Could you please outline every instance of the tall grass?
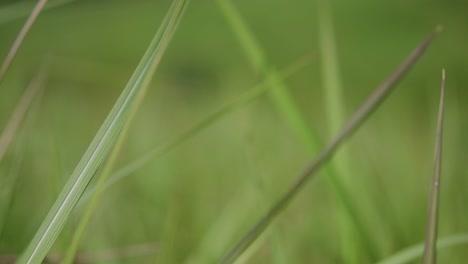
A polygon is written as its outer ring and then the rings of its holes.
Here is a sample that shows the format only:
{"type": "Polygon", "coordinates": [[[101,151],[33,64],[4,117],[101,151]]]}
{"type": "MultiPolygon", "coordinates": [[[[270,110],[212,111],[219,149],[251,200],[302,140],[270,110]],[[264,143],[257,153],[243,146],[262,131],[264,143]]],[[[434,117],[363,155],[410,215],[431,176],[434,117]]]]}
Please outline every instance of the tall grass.
{"type": "Polygon", "coordinates": [[[370,115],[380,104],[392,90],[401,79],[411,68],[416,61],[421,56],[437,34],[442,30],[439,26],[428,38],[424,40],[394,72],[390,77],[379,85],[367,99],[351,116],[335,138],[321,151],[317,157],[297,178],[291,186],[286,191],[273,205],[261,219],[257,221],[253,227],[232,247],[222,259],[221,263],[233,263],[258,237],[272,222],[289,204],[291,201],[323,164],[329,160],[340,146],[370,115]]]}
{"type": "MultiPolygon", "coordinates": [[[[381,264],[400,264],[410,262],[422,257],[424,263],[435,263],[436,253],[445,248],[468,245],[468,234],[460,233],[438,239],[438,213],[442,134],[442,122],[445,81],[445,73],[442,84],[434,165],[434,174],[425,243],[402,249],[397,241],[371,233],[359,211],[351,183],[357,167],[352,164],[354,153],[343,144],[365,121],[387,96],[423,53],[439,29],[421,44],[391,76],[378,87],[342,127],[346,114],[346,97],[341,83],[340,64],[331,11],[327,1],[319,0],[317,11],[323,88],[325,111],[323,122],[327,124],[328,134],[337,134],[277,200],[254,181],[276,181],[258,169],[252,148],[246,150],[247,167],[244,171],[249,176],[245,183],[239,178],[240,187],[230,202],[223,202],[224,206],[210,222],[203,222],[203,230],[188,234],[179,232],[179,225],[197,221],[196,214],[204,214],[195,202],[179,201],[180,193],[172,194],[176,199],[168,204],[169,211],[164,217],[162,234],[144,236],[157,243],[141,244],[79,252],[79,247],[84,247],[83,238],[106,189],[159,158],[180,147],[230,114],[266,94],[312,159],[319,150],[320,142],[289,91],[286,79],[309,64],[303,61],[283,71],[279,71],[271,63],[264,49],[231,0],[217,0],[218,7],[245,55],[252,71],[260,74],[263,81],[235,99],[222,105],[218,109],[125,166],[119,165],[118,160],[134,117],[145,96],[152,78],[189,1],[175,0],[146,51],[133,75],[80,161],[29,245],[20,257],[17,263],[79,263],[124,262],[124,258],[157,253],[157,261],[170,262],[180,258],[171,256],[182,255],[187,263],[213,263],[218,261],[221,254],[226,253],[220,263],[250,263],[255,257],[270,254],[269,263],[284,264],[298,259],[296,244],[292,234],[284,234],[274,223],[275,218],[284,212],[294,198],[321,168],[338,202],[338,217],[340,226],[327,225],[321,235],[332,236],[326,228],[339,229],[336,237],[341,245],[339,255],[324,252],[336,262],[361,263],[367,260],[381,264]],[[77,228],[61,247],[66,249],[65,253],[48,253],[74,210],[83,205],[83,214],[79,216],[77,228]],[[249,213],[259,211],[256,206],[267,207],[271,208],[235,245],[230,244],[247,222],[249,213]],[[384,259],[378,244],[385,239],[387,244],[392,244],[384,259]],[[191,244],[181,253],[175,245],[180,241],[191,244]],[[178,206],[192,209],[197,212],[180,213],[178,206]],[[90,189],[87,184],[97,177],[96,184],[90,189]],[[389,250],[400,250],[389,256],[389,250]],[[180,214],[187,219],[180,223],[180,214]]],[[[6,164],[12,180],[2,178],[1,197],[0,243],[4,243],[4,232],[11,227],[6,223],[15,206],[15,193],[18,188],[17,177],[23,160],[2,160],[14,137],[23,140],[28,128],[19,129],[22,122],[33,100],[40,92],[40,87],[47,75],[46,69],[39,72],[25,93],[0,139],[0,163],[6,164]],[[2,191],[10,187],[7,193],[2,191]]],[[[30,14],[34,4],[26,1],[0,7],[0,25],[30,14]]],[[[0,83],[27,32],[24,28],[0,70],[0,83]]],[[[74,0],[39,1],[36,7],[35,17],[42,10],[61,6],[74,0]]],[[[2,251],[0,247],[0,263],[13,263],[19,257],[2,251]]],[[[182,181],[192,191],[211,192],[209,185],[201,189],[182,181]]],[[[90,248],[99,243],[103,237],[91,241],[90,248]]],[[[35,18],[31,16],[28,28],[33,24],[35,18]]],[[[287,224],[295,224],[294,219],[288,219],[287,224]]],[[[155,210],[152,204],[145,213],[155,210]]],[[[307,206],[301,210],[315,210],[307,206]]],[[[152,229],[158,224],[151,221],[152,229]]],[[[307,250],[311,249],[310,244],[306,244],[307,250]]],[[[317,225],[318,221],[307,224],[317,225]]]]}

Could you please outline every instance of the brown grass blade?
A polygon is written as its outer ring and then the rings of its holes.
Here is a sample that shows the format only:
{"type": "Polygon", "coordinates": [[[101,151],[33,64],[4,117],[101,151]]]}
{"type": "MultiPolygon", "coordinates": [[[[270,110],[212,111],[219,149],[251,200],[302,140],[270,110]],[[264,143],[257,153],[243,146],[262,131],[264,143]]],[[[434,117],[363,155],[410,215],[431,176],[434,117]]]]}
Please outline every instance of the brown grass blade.
{"type": "Polygon", "coordinates": [[[438,116],[437,129],[435,144],[434,163],[433,171],[432,190],[430,196],[429,213],[428,211],[426,235],[423,258],[423,264],[436,264],[436,246],[438,226],[439,199],[441,170],[442,150],[443,125],[444,117],[444,108],[445,86],[445,70],[442,70],[442,79],[440,97],[438,116]]]}
{"type": "Polygon", "coordinates": [[[0,82],[1,82],[16,54],[24,39],[28,32],[40,13],[47,2],[47,0],[39,0],[24,25],[17,37],[5,59],[0,69],[0,82]]]}
{"type": "Polygon", "coordinates": [[[0,163],[4,156],[7,151],[10,144],[14,138],[17,130],[21,123],[34,98],[43,86],[49,67],[48,62],[44,62],[40,67],[35,77],[31,81],[25,90],[10,118],[3,132],[0,136],[0,163]]]}
{"type": "Polygon", "coordinates": [[[435,36],[443,29],[439,26],[419,45],[388,79],[381,83],[361,106],[356,111],[349,119],[337,136],[321,151],[316,159],[305,170],[279,199],[259,221],[246,233],[222,259],[220,263],[233,263],[256,239],[271,223],[288,205],[295,196],[306,183],[323,164],[331,158],[342,142],[352,134],[380,104],[409,70],[430,44],[435,36]]]}

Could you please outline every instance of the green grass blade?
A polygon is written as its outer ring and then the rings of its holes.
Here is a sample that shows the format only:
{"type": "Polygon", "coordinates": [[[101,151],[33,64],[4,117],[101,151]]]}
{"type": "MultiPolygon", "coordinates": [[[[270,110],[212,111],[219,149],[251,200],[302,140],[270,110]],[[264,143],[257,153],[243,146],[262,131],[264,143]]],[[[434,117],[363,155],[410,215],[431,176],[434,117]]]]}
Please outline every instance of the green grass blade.
{"type": "Polygon", "coordinates": [[[228,0],[218,0],[217,2],[223,14],[226,18],[241,45],[252,68],[256,71],[260,71],[264,77],[268,78],[268,84],[271,88],[270,96],[278,108],[281,113],[292,128],[294,132],[298,135],[309,153],[314,154],[318,148],[317,141],[313,135],[313,131],[309,126],[289,93],[285,84],[279,76],[277,70],[269,65],[261,48],[233,4],[228,0]]]}
{"type": "Polygon", "coordinates": [[[411,68],[417,60],[424,52],[436,35],[441,29],[438,27],[430,36],[423,41],[395,71],[390,77],[378,86],[368,98],[354,113],[348,120],[335,138],[320,152],[318,156],[310,165],[296,180],[292,185],[267,212],[231,249],[222,259],[220,263],[231,263],[235,261],[256,239],[287,206],[295,196],[325,162],[329,160],[338,148],[342,142],[352,135],[357,129],[372,113],[388,95],[402,78],[411,68]]]}
{"type": "MultiPolygon", "coordinates": [[[[392,255],[392,256],[378,262],[377,264],[402,264],[410,262],[419,258],[423,255],[424,251],[424,242],[417,245],[410,247],[392,255]]],[[[439,250],[452,247],[468,244],[468,234],[459,234],[448,237],[439,239],[437,242],[437,249],[439,250]]]]}
{"type": "MultiPolygon", "coordinates": [[[[322,72],[322,88],[324,92],[326,112],[328,123],[328,132],[332,135],[338,132],[345,119],[344,114],[343,88],[341,82],[336,43],[334,36],[333,22],[330,4],[328,1],[320,0],[318,4],[317,12],[322,72]]],[[[341,250],[343,253],[343,261],[346,263],[360,263],[360,254],[361,250],[358,243],[355,243],[357,234],[359,234],[367,247],[366,252],[372,259],[376,260],[378,255],[375,245],[371,240],[362,223],[358,221],[353,221],[352,217],[357,218],[355,210],[350,211],[342,201],[339,209],[340,233],[342,237],[341,241],[341,250]]],[[[353,200],[351,195],[347,195],[350,185],[350,174],[353,170],[350,165],[350,161],[349,152],[347,146],[342,146],[339,152],[335,156],[330,165],[336,169],[336,185],[342,186],[346,194],[342,193],[340,197],[347,197],[346,201],[353,205],[353,200]]]]}
{"type": "MultiPolygon", "coordinates": [[[[238,97],[222,106],[216,111],[191,127],[182,133],[176,136],[160,147],[155,148],[144,155],[131,162],[124,167],[116,171],[105,184],[104,189],[108,188],[119,181],[128,176],[146,164],[155,159],[176,148],[190,139],[225,116],[254,100],[268,91],[267,80],[264,80],[238,97]]],[[[301,60],[288,67],[280,73],[280,78],[285,79],[302,69],[309,64],[309,60],[301,60]]],[[[95,190],[96,189],[91,189],[85,193],[80,201],[85,201],[91,197],[95,190]]]]}
{"type": "Polygon", "coordinates": [[[161,27],[153,39],[131,78],[104,122],[65,186],[24,253],[21,257],[18,263],[40,263],[44,258],[66,222],[70,214],[92,178],[104,161],[108,155],[123,127],[130,117],[133,109],[137,106],[143,95],[151,79],[174,32],[174,28],[188,2],[187,0],[179,0],[174,2],[176,12],[173,12],[169,22],[161,27]]]}
{"type": "MultiPolygon", "coordinates": [[[[134,107],[130,116],[117,140],[113,149],[103,168],[90,201],[79,222],[78,226],[73,235],[73,237],[65,255],[63,262],[65,264],[69,264],[73,263],[81,241],[92,215],[97,207],[106,182],[111,174],[121,150],[134,116],[136,113],[138,107],[134,107]]],[[[171,18],[176,17],[180,19],[184,10],[184,6],[177,6],[177,2],[174,2],[167,14],[160,28],[169,31],[174,32],[179,20],[171,20],[171,18]]],[[[139,97],[143,99],[143,95],[139,97]]],[[[141,101],[137,104],[140,105],[141,101]]],[[[144,89],[146,92],[147,88],[144,89]]]]}
{"type": "Polygon", "coordinates": [[[432,189],[430,196],[429,209],[427,220],[427,226],[423,260],[424,264],[436,264],[436,246],[438,226],[439,199],[441,170],[442,150],[443,125],[444,117],[444,108],[445,86],[445,69],[442,72],[442,79],[440,99],[438,117],[435,149],[433,174],[432,189]]]}
{"type": "Polygon", "coordinates": [[[35,21],[42,10],[44,6],[47,2],[47,0],[39,0],[34,8],[31,13],[24,25],[14,42],[12,46],[0,68],[0,82],[1,82],[16,54],[24,40],[24,39],[35,21]]]}

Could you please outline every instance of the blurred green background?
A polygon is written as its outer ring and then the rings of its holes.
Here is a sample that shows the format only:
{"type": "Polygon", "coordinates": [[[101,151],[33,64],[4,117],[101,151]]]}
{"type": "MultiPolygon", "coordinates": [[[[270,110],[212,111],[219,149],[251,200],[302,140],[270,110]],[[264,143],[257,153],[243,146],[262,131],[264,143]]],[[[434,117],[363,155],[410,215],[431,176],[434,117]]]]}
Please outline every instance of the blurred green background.
{"type": "MultiPolygon", "coordinates": [[[[424,240],[428,195],[430,188],[437,108],[442,67],[447,71],[446,115],[439,233],[441,237],[468,232],[468,170],[466,166],[468,142],[465,135],[468,128],[466,91],[468,56],[468,5],[463,1],[409,1],[333,0],[331,5],[346,116],[352,113],[373,89],[440,23],[445,30],[390,97],[347,144],[351,157],[351,170],[345,173],[352,180],[349,189],[358,212],[380,259],[424,240]]],[[[36,99],[7,154],[0,165],[0,254],[18,254],[25,248],[134,70],[172,1],[77,0],[45,11],[34,25],[0,86],[0,127],[4,126],[27,85],[47,55],[52,59],[45,90],[36,99]]],[[[264,95],[224,117],[166,155],[153,160],[107,190],[80,247],[80,253],[154,242],[155,254],[99,263],[212,263],[219,259],[229,248],[270,206],[311,160],[302,143],[284,120],[268,96],[264,95]]],[[[132,127],[117,167],[122,167],[143,154],[161,146],[229,101],[247,91],[264,78],[249,66],[249,60],[215,1],[191,2],[154,78],[151,89],[132,127]]],[[[234,4],[262,47],[271,67],[281,70],[307,57],[311,62],[285,81],[302,114],[324,144],[334,136],[329,130],[325,111],[316,1],[288,0],[255,1],[235,0],[234,4]]],[[[304,189],[256,247],[247,263],[344,263],[347,244],[341,240],[339,203],[324,176],[320,175],[304,189]]],[[[27,17],[10,18],[12,6],[21,5],[31,8],[35,1],[1,1],[0,6],[0,58],[4,58],[27,17]]],[[[467,244],[439,251],[439,263],[465,263],[468,258],[467,244]]],[[[63,254],[83,208],[79,207],[53,248],[53,253],[63,254]]],[[[358,263],[372,262],[361,240],[357,239],[350,247],[356,252],[358,263]]]]}

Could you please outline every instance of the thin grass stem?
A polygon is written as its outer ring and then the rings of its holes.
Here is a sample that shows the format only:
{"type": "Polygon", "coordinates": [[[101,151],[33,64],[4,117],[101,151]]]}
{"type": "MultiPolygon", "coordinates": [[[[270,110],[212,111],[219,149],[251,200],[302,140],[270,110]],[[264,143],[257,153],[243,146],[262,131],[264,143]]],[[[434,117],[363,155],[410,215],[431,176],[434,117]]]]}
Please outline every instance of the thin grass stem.
{"type": "Polygon", "coordinates": [[[444,116],[444,111],[445,85],[446,81],[445,76],[445,70],[442,70],[442,79],[440,97],[437,126],[437,130],[435,142],[434,160],[432,190],[430,196],[429,209],[427,219],[427,224],[425,244],[423,258],[423,264],[435,264],[437,252],[436,247],[438,228],[438,222],[439,200],[441,171],[442,151],[443,126],[444,116]]]}
{"type": "Polygon", "coordinates": [[[33,24],[36,20],[43,8],[47,2],[47,0],[38,0],[38,1],[17,37],[13,44],[4,61],[0,68],[0,83],[9,68],[11,64],[26,36],[33,24]]]}

